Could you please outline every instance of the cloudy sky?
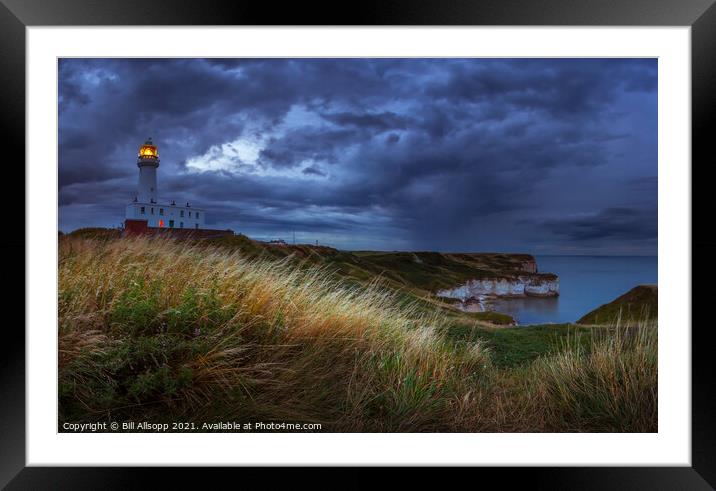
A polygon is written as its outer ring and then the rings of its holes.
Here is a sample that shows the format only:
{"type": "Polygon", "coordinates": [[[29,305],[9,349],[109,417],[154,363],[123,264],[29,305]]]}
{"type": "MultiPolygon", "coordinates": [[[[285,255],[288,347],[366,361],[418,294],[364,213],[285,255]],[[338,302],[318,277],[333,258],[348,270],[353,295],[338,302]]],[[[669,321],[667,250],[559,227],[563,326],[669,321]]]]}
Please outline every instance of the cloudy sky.
{"type": "Polygon", "coordinates": [[[206,210],[207,227],[232,229],[258,239],[281,238],[351,249],[528,252],[538,254],[657,254],[657,60],[625,59],[61,59],[59,65],[59,226],[63,232],[86,226],[119,226],[137,185],[136,150],[151,135],[159,148],[158,188],[161,202],[189,202],[206,210]]]}

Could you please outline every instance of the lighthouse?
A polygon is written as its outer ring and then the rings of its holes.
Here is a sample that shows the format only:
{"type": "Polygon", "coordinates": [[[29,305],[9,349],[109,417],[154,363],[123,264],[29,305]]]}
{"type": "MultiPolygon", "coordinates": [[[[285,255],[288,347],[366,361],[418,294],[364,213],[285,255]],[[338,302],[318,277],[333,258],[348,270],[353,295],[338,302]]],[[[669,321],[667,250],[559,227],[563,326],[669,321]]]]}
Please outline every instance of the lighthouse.
{"type": "Polygon", "coordinates": [[[159,157],[158,148],[149,137],[139,148],[136,164],[139,170],[138,185],[132,202],[126,206],[125,223],[125,230],[148,231],[152,229],[183,229],[210,232],[204,228],[205,220],[205,211],[200,208],[196,208],[186,201],[178,203],[174,200],[162,202],[158,192],[158,184],[157,173],[159,165],[159,157]]]}
{"type": "Polygon", "coordinates": [[[139,178],[136,197],[138,202],[149,203],[157,203],[157,169],[159,166],[159,160],[157,148],[153,143],[151,138],[148,138],[139,150],[137,161],[137,165],[139,169],[139,178]]]}

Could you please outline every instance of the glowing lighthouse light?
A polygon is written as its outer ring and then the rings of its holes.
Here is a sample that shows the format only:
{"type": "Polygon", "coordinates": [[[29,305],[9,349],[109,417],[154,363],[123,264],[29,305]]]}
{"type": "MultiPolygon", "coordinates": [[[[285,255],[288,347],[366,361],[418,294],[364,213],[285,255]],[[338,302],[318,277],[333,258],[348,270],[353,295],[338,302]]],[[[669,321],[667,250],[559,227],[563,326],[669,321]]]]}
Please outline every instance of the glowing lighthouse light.
{"type": "Polygon", "coordinates": [[[149,138],[145,144],[140,147],[139,158],[158,158],[157,147],[151,144],[151,138],[149,138]]]}
{"type": "Polygon", "coordinates": [[[157,170],[160,164],[158,148],[150,137],[139,147],[136,164],[139,170],[137,189],[132,203],[127,206],[125,227],[131,221],[133,228],[138,223],[144,223],[146,228],[164,228],[203,229],[205,221],[205,210],[191,206],[189,202],[181,202],[177,205],[175,199],[165,204],[160,203],[158,192],[157,177],[157,170]],[[180,205],[186,203],[184,207],[180,205]]]}

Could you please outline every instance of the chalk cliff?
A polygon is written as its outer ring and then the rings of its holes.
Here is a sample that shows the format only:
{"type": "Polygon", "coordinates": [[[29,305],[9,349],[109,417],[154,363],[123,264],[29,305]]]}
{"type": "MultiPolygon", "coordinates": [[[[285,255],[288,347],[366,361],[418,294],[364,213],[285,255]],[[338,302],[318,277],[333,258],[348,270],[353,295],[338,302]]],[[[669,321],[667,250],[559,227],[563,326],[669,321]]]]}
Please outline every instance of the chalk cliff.
{"type": "Polygon", "coordinates": [[[458,299],[465,301],[469,299],[477,299],[484,296],[511,297],[538,296],[557,296],[559,292],[559,280],[556,275],[547,273],[533,273],[529,274],[522,274],[509,277],[501,277],[473,279],[460,286],[449,289],[443,289],[436,292],[437,296],[458,299]]]}

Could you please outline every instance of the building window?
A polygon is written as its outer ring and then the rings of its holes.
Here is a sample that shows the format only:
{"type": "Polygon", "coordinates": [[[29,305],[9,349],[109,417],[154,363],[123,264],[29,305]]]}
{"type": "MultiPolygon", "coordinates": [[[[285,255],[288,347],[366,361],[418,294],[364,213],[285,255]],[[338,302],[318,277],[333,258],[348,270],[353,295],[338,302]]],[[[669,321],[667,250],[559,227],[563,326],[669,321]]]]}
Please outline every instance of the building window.
{"type": "Polygon", "coordinates": [[[199,212],[195,212],[195,215],[198,220],[199,217],[199,212]]]}
{"type": "Polygon", "coordinates": [[[198,223],[195,224],[195,229],[198,229],[198,223]]]}
{"type": "Polygon", "coordinates": [[[169,220],[169,228],[173,228],[174,226],[174,220],[169,220]]]}
{"type": "Polygon", "coordinates": [[[154,213],[154,207],[151,207],[150,211],[153,216],[154,213]]]}
{"type": "Polygon", "coordinates": [[[183,222],[180,222],[180,228],[183,228],[183,222]]]}
{"type": "Polygon", "coordinates": [[[140,212],[141,214],[145,214],[145,207],[141,206],[143,207],[140,207],[140,212]]]}
{"type": "Polygon", "coordinates": [[[188,214],[189,217],[191,217],[191,211],[189,211],[188,214]]]}
{"type": "Polygon", "coordinates": [[[162,215],[164,215],[164,209],[162,208],[159,209],[159,214],[162,215]]]}
{"type": "Polygon", "coordinates": [[[184,217],[184,212],[182,209],[180,212],[180,217],[184,217]]]}

